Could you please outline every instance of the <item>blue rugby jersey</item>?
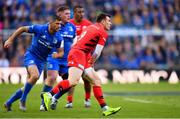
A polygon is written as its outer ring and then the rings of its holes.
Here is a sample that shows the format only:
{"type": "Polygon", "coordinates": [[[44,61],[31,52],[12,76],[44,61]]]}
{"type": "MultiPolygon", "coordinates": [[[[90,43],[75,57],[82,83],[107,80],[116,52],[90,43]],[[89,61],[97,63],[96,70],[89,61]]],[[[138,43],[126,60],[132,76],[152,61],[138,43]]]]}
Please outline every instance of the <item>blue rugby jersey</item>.
{"type": "Polygon", "coordinates": [[[63,39],[61,36],[60,32],[56,32],[56,33],[52,35],[53,34],[49,34],[48,29],[48,24],[43,24],[45,25],[35,25],[29,26],[29,31],[27,32],[32,33],[34,33],[34,35],[32,39],[32,42],[28,49],[28,51],[35,55],[38,58],[42,60],[46,60],[47,56],[51,53],[53,48],[60,48],[61,44],[61,42],[63,39]]]}
{"type": "MultiPolygon", "coordinates": [[[[60,32],[62,39],[63,37],[64,47],[63,45],[64,49],[64,54],[62,58],[54,59],[57,60],[60,62],[63,61],[63,62],[67,62],[67,60],[68,54],[70,50],[73,43],[73,39],[75,38],[76,34],[76,28],[72,23],[68,22],[64,25],[62,23],[59,31],[59,34],[60,32]]],[[[48,58],[52,60],[55,58],[52,59],[52,55],[51,54],[53,53],[49,54],[48,58]]],[[[55,48],[54,51],[57,51],[55,48]]]]}
{"type": "Polygon", "coordinates": [[[69,22],[64,25],[61,25],[60,32],[62,38],[63,36],[64,42],[64,54],[62,58],[59,59],[61,60],[67,60],[68,54],[70,50],[73,43],[73,39],[75,38],[76,34],[76,27],[71,23],[69,22]]]}

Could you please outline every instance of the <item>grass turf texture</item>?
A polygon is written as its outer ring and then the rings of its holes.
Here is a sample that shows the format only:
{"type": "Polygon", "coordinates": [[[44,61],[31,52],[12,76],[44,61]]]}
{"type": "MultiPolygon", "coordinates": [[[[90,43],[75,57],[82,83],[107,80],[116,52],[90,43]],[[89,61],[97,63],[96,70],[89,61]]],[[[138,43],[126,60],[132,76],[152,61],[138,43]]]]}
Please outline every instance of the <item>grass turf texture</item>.
{"type": "MultiPolygon", "coordinates": [[[[124,85],[120,84],[111,84],[103,85],[103,89],[105,94],[105,98],[108,105],[114,107],[122,106],[122,108],[117,114],[109,116],[111,118],[180,118],[180,84],[171,85],[166,82],[162,82],[158,84],[128,84],[124,85]]],[[[83,85],[78,85],[75,90],[73,108],[69,109],[64,108],[66,101],[66,93],[59,101],[58,106],[56,110],[51,110],[48,112],[39,112],[40,100],[40,93],[43,85],[36,85],[32,90],[28,96],[27,101],[27,111],[22,113],[19,109],[19,101],[15,102],[12,107],[13,111],[7,113],[3,107],[3,103],[10,97],[13,92],[23,85],[0,84],[0,118],[103,118],[101,110],[99,106],[92,93],[91,103],[92,103],[91,108],[84,108],[84,92],[83,85]]]]}

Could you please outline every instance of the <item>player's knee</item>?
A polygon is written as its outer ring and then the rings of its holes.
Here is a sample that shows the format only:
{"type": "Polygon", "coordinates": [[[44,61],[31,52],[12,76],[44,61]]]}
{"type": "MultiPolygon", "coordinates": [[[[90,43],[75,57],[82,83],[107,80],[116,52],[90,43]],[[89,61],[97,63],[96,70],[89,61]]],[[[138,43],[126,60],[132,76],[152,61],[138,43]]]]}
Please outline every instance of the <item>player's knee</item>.
{"type": "Polygon", "coordinates": [[[101,80],[96,79],[93,81],[93,85],[96,86],[101,86],[101,80]]]}
{"type": "Polygon", "coordinates": [[[72,81],[71,86],[75,86],[79,83],[77,82],[73,82],[72,81]]]}
{"type": "Polygon", "coordinates": [[[34,84],[36,83],[39,77],[39,75],[37,74],[33,74],[29,76],[31,77],[28,79],[28,81],[29,83],[34,84]]]}
{"type": "Polygon", "coordinates": [[[53,70],[52,72],[51,70],[47,72],[47,79],[50,80],[56,80],[57,76],[58,76],[58,72],[53,70]]]}
{"type": "Polygon", "coordinates": [[[53,86],[55,82],[55,80],[52,80],[47,78],[45,81],[45,84],[49,86],[53,86]]]}
{"type": "Polygon", "coordinates": [[[47,79],[49,81],[55,81],[56,80],[56,76],[54,75],[50,76],[48,76],[47,79]]]}
{"type": "Polygon", "coordinates": [[[30,78],[33,80],[38,80],[39,76],[38,74],[31,74],[30,78]]]}
{"type": "Polygon", "coordinates": [[[72,86],[76,86],[78,84],[78,80],[69,80],[69,81],[71,85],[72,86]]]}

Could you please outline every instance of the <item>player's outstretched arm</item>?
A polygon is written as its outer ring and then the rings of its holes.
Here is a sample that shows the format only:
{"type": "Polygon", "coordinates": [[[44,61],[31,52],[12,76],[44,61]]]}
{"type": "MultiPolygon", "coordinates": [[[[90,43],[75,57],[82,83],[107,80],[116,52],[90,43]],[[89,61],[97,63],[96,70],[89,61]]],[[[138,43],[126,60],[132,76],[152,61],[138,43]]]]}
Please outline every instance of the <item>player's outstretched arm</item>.
{"type": "Polygon", "coordinates": [[[8,38],[9,39],[5,41],[4,48],[7,48],[12,45],[13,42],[15,38],[22,34],[24,32],[28,32],[29,27],[27,26],[23,26],[19,28],[8,38]]]}

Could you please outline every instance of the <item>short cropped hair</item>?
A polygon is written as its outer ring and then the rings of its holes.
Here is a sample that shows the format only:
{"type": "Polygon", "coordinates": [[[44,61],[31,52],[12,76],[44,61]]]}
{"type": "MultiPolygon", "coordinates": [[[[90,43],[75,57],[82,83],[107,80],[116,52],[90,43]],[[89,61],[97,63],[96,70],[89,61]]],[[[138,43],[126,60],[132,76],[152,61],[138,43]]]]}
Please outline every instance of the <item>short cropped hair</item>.
{"type": "Polygon", "coordinates": [[[57,16],[58,15],[53,15],[53,20],[56,20],[61,21],[61,17],[57,16]]]}
{"type": "Polygon", "coordinates": [[[83,8],[83,6],[81,5],[76,5],[73,7],[73,11],[74,11],[78,8],[83,8]]]}
{"type": "Polygon", "coordinates": [[[107,18],[105,17],[111,17],[111,15],[105,13],[101,13],[97,16],[96,21],[97,23],[98,21],[98,23],[105,19],[107,18]]]}
{"type": "Polygon", "coordinates": [[[57,12],[61,12],[66,10],[70,10],[69,6],[65,5],[60,5],[57,10],[57,12]]]}

